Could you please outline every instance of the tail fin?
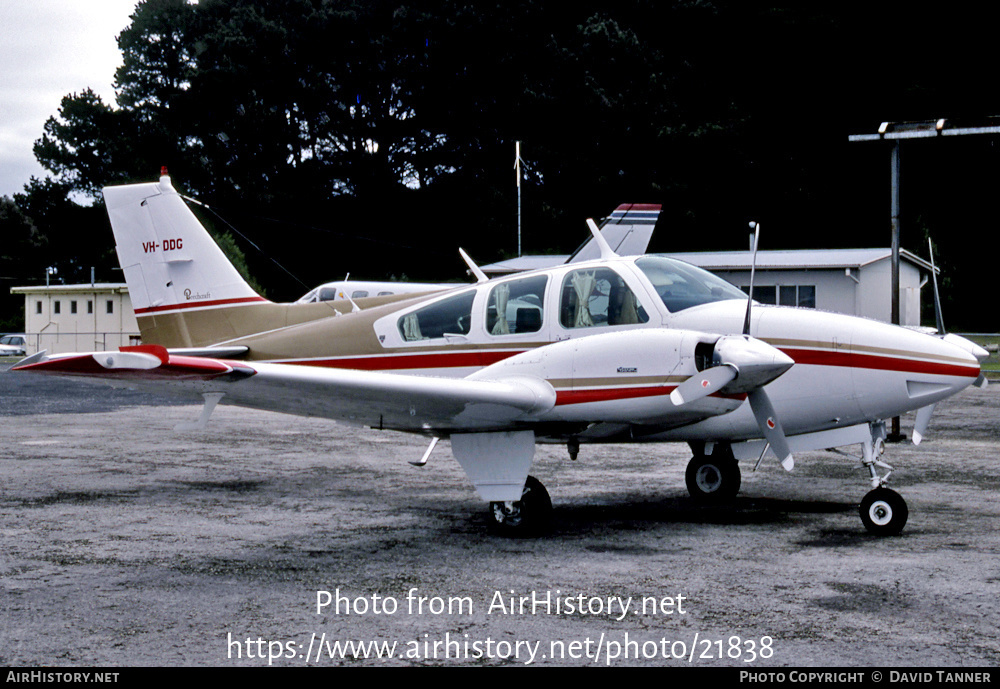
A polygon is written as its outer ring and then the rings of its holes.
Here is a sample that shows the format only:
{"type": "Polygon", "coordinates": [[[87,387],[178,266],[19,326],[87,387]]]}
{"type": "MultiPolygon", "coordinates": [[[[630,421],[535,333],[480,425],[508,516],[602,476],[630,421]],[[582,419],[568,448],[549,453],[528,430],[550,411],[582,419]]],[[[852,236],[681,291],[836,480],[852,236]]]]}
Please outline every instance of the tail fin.
{"type": "Polygon", "coordinates": [[[244,303],[266,301],[248,285],[174,189],[165,173],[157,183],[105,187],[103,191],[116,243],[116,249],[137,317],[146,314],[173,312],[244,303]]]}
{"type": "MultiPolygon", "coordinates": [[[[601,234],[618,256],[631,256],[645,254],[661,209],[660,204],[621,204],[612,214],[608,221],[602,225],[601,234]]],[[[565,263],[570,263],[600,258],[600,248],[592,237],[574,252],[565,263]]]]}
{"type": "Polygon", "coordinates": [[[175,190],[164,170],[159,182],[108,187],[103,192],[116,243],[116,249],[144,343],[184,348],[207,346],[271,327],[279,327],[287,323],[287,317],[277,306],[257,294],[242,277],[175,190]]]}

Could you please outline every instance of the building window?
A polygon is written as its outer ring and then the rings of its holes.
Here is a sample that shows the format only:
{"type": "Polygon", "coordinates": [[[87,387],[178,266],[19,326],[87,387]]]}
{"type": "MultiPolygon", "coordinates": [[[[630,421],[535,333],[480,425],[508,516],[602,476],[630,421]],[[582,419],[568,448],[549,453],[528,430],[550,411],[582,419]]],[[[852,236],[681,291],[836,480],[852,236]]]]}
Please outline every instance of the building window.
{"type": "Polygon", "coordinates": [[[42,301],[36,301],[36,314],[42,314],[43,305],[42,301]]]}
{"type": "Polygon", "coordinates": [[[59,300],[55,300],[53,306],[53,313],[56,314],[60,314],[61,312],[61,304],[59,300]]]}
{"type": "Polygon", "coordinates": [[[72,314],[76,314],[77,312],[77,301],[75,300],[71,300],[70,305],[70,313],[72,314]]]}
{"type": "Polygon", "coordinates": [[[89,314],[93,314],[93,301],[88,299],[87,304],[87,313],[89,314]]]}
{"type": "MultiPolygon", "coordinates": [[[[762,304],[805,307],[810,308],[816,308],[816,287],[812,285],[783,285],[779,286],[771,285],[754,285],[754,300],[762,304]]],[[[741,288],[745,293],[749,291],[748,285],[741,288]]]]}
{"type": "Polygon", "coordinates": [[[113,314],[114,312],[114,304],[113,300],[107,300],[106,305],[106,313],[109,314],[113,314]]]}
{"type": "Polygon", "coordinates": [[[797,305],[801,307],[816,308],[816,286],[799,286],[798,288],[797,305]]]}

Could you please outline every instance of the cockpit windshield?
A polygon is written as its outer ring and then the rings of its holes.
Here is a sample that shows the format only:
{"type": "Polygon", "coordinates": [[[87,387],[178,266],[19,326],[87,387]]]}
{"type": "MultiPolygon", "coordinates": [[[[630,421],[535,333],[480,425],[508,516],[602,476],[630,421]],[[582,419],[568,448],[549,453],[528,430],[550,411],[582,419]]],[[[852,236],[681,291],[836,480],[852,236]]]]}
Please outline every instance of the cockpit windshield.
{"type": "Polygon", "coordinates": [[[746,300],[746,294],[738,288],[707,271],[681,261],[660,256],[645,256],[636,260],[635,264],[648,278],[668,310],[673,313],[698,305],[725,300],[737,299],[746,300]]]}

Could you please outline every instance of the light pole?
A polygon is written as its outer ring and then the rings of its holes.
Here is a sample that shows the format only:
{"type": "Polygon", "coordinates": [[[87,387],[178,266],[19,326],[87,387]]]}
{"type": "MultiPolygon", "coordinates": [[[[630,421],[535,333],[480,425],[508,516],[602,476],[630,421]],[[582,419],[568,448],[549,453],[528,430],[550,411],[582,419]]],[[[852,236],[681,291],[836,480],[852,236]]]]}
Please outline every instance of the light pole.
{"type": "MultiPolygon", "coordinates": [[[[1000,134],[1000,126],[994,125],[975,127],[950,127],[946,119],[915,122],[882,122],[875,134],[849,135],[849,142],[872,141],[887,141],[891,142],[890,157],[891,199],[890,198],[892,243],[891,272],[891,322],[896,325],[900,324],[899,289],[900,215],[900,142],[905,139],[921,139],[986,134],[1000,134]]],[[[900,433],[899,416],[892,420],[891,432],[888,439],[901,441],[905,437],[900,433]]]]}

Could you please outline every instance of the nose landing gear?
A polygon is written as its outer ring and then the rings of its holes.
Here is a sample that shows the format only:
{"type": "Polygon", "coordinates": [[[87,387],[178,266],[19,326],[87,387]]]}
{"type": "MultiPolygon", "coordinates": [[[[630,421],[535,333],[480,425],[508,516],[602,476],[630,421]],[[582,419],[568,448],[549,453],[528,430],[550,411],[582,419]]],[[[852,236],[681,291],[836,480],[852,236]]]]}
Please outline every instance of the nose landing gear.
{"type": "Polygon", "coordinates": [[[883,536],[899,535],[905,525],[908,517],[908,508],[903,498],[897,493],[887,487],[888,479],[894,469],[880,458],[884,452],[884,440],[887,434],[884,421],[871,425],[871,440],[862,443],[863,454],[861,463],[869,471],[872,490],[865,495],[859,507],[859,514],[866,529],[873,534],[883,536]],[[877,467],[888,470],[882,477],[878,476],[877,467]]]}
{"type": "Polygon", "coordinates": [[[905,525],[908,515],[908,508],[902,497],[893,490],[883,487],[879,487],[869,492],[863,499],[859,508],[860,517],[866,528],[870,532],[877,535],[896,535],[900,533],[905,525]]]}

